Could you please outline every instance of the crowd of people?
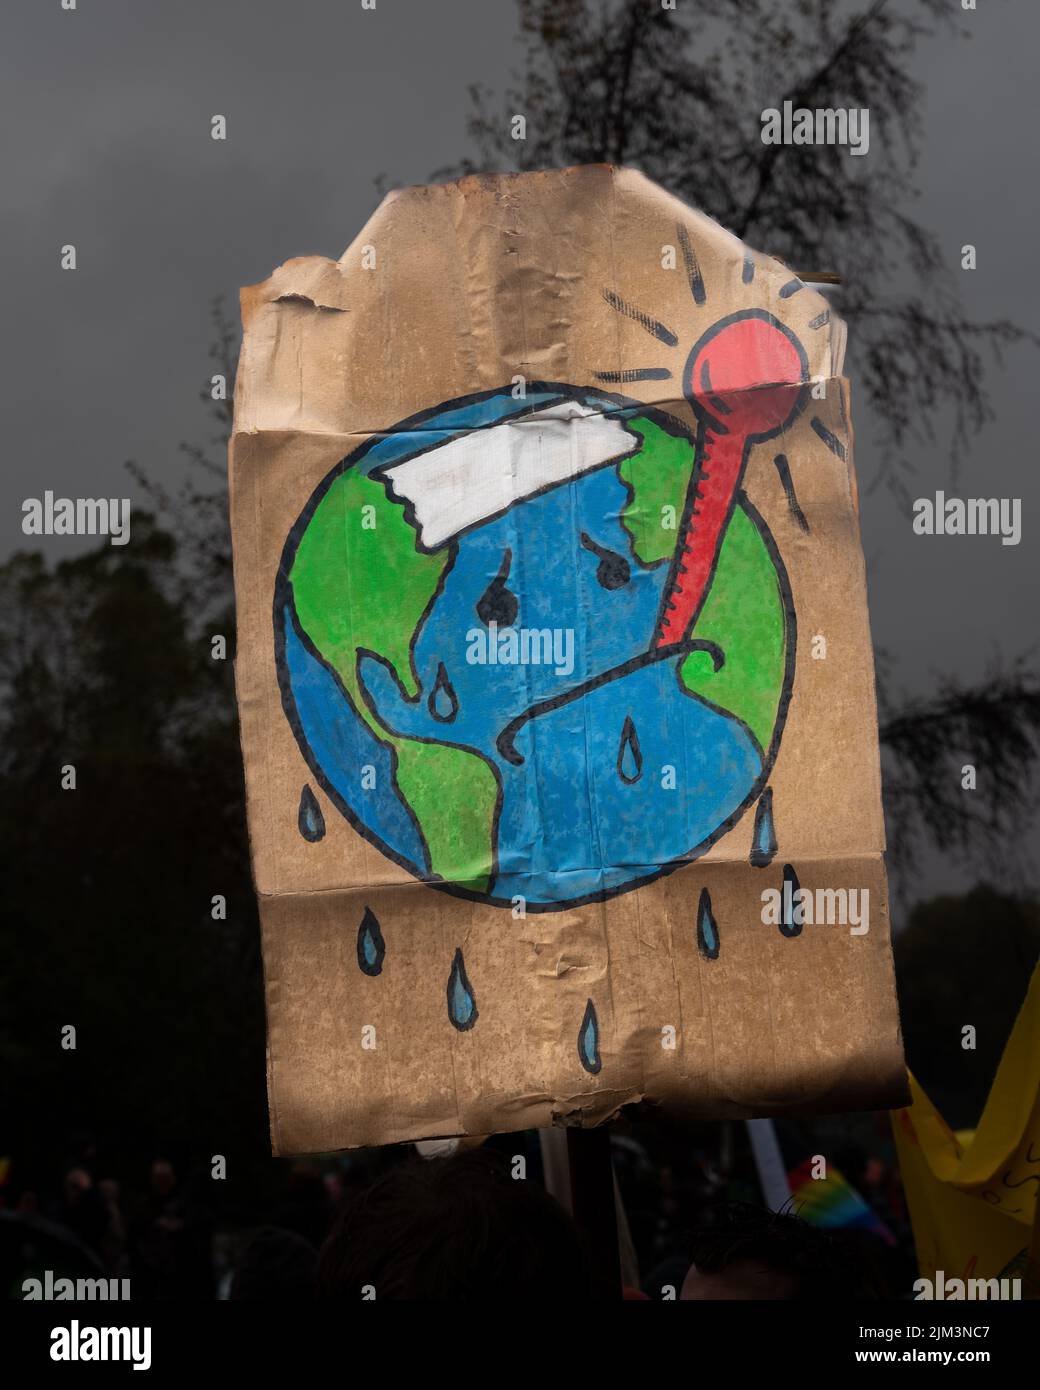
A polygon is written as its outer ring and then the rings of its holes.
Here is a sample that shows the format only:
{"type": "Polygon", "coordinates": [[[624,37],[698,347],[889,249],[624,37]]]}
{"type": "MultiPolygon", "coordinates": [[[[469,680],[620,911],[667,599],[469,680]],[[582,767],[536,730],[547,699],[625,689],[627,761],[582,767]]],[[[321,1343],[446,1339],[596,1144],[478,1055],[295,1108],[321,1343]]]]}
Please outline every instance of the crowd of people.
{"type": "MultiPolygon", "coordinates": [[[[373,1298],[471,1301],[494,1297],[587,1299],[600,1292],[587,1235],[545,1187],[537,1133],[501,1135],[446,1155],[424,1158],[412,1145],[266,1164],[263,1181],[237,1186],[216,1180],[209,1170],[181,1172],[169,1157],[159,1153],[122,1181],[91,1139],[76,1139],[56,1183],[36,1182],[13,1155],[0,1188],[0,1275],[7,1298],[21,1298],[24,1281],[47,1271],[68,1277],[121,1279],[132,1300],[290,1300],[373,1298]]],[[[913,1246],[893,1174],[876,1156],[862,1163],[858,1174],[875,1209],[882,1207],[888,1241],[864,1230],[820,1229],[799,1216],[796,1203],[778,1214],[762,1206],[750,1157],[740,1146],[740,1126],[716,1127],[692,1135],[618,1132],[613,1139],[621,1284],[628,1299],[863,1298],[901,1296],[913,1278],[913,1246]]]]}

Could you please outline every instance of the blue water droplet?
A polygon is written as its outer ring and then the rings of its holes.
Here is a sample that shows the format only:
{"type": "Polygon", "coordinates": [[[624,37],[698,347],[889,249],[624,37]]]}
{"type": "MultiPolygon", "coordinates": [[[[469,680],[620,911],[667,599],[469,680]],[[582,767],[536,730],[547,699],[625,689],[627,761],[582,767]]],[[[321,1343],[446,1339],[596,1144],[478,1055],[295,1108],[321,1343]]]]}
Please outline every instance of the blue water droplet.
{"type": "Polygon", "coordinates": [[[713,913],[709,892],[706,888],[701,890],[698,908],[697,929],[697,942],[701,953],[709,959],[718,959],[720,944],[717,926],[713,913]]]}
{"type": "Polygon", "coordinates": [[[462,950],[457,948],[454,956],[447,987],[448,1012],[451,1023],[461,1032],[473,1027],[478,1017],[478,1012],[471,986],[466,973],[462,950]]]}
{"type": "Polygon", "coordinates": [[[638,781],[642,773],[643,762],[637,733],[631,715],[626,715],[619,745],[617,759],[617,771],[622,781],[630,786],[638,781]]]}
{"type": "Polygon", "coordinates": [[[789,864],[784,864],[783,871],[782,908],[779,929],[785,937],[794,938],[802,933],[802,922],[794,920],[794,897],[800,890],[800,883],[793,867],[789,864]]]}
{"type": "Polygon", "coordinates": [[[449,679],[443,661],[438,666],[435,682],[428,699],[428,707],[431,714],[438,722],[447,723],[453,722],[458,713],[459,705],[457,695],[449,679]]]}
{"type": "Polygon", "coordinates": [[[583,1068],[594,1075],[601,1070],[602,1063],[599,1053],[599,1043],[598,1020],[593,1001],[589,998],[578,1035],[578,1053],[583,1068]]]}
{"type": "Polygon", "coordinates": [[[357,956],[359,968],[368,976],[377,976],[381,973],[385,952],[385,944],[379,922],[370,907],[366,906],[357,936],[357,956]]]}
{"type": "Polygon", "coordinates": [[[301,837],[312,843],[319,841],[324,837],[326,829],[323,815],[316,798],[309,785],[305,784],[301,793],[298,815],[298,826],[301,837]]]}
{"type": "Polygon", "coordinates": [[[772,787],[766,787],[757,805],[755,814],[750,862],[752,866],[761,868],[769,865],[776,854],[778,848],[775,831],[772,806],[772,787]]]}

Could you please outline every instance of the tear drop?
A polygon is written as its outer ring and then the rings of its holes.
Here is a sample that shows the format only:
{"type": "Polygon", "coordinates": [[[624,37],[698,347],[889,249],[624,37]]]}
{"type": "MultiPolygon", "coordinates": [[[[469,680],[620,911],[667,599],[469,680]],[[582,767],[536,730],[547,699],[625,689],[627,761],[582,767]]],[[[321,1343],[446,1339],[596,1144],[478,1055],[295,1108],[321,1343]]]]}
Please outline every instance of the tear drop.
{"type": "Polygon", "coordinates": [[[377,976],[381,973],[385,952],[385,944],[379,922],[370,907],[366,906],[357,936],[357,956],[359,968],[368,976],[377,976]]]}
{"type": "Polygon", "coordinates": [[[473,993],[466,972],[461,948],[457,948],[454,956],[447,987],[448,1016],[453,1026],[460,1031],[465,1031],[473,1027],[479,1016],[473,993]]]}
{"type": "Polygon", "coordinates": [[[698,908],[697,927],[697,938],[698,948],[705,957],[713,960],[719,957],[720,944],[717,925],[713,914],[709,891],[705,888],[701,890],[698,908]]]}
{"type": "Polygon", "coordinates": [[[443,661],[438,666],[435,682],[428,699],[428,708],[433,718],[443,723],[452,723],[457,716],[459,705],[456,693],[449,679],[443,661]]]}
{"type": "Polygon", "coordinates": [[[304,839],[312,843],[319,841],[324,837],[326,830],[323,814],[313,792],[308,784],[304,784],[301,794],[298,813],[298,824],[299,832],[304,839]]]}
{"type": "Polygon", "coordinates": [[[486,626],[494,622],[500,627],[509,627],[515,623],[518,610],[518,598],[506,585],[510,570],[512,557],[510,549],[506,549],[499,571],[476,604],[477,615],[486,626]]]}
{"type": "Polygon", "coordinates": [[[800,883],[793,867],[789,864],[784,864],[783,871],[782,906],[779,928],[784,936],[790,938],[799,936],[802,931],[802,922],[795,919],[794,913],[795,903],[795,896],[800,890],[800,883]]]}
{"type": "Polygon", "coordinates": [[[631,785],[638,781],[642,774],[643,762],[637,733],[631,715],[627,715],[624,722],[617,757],[617,767],[618,775],[625,784],[631,785]]]}
{"type": "Polygon", "coordinates": [[[629,582],[631,575],[630,567],[626,559],[618,553],[598,545],[587,533],[582,532],[580,537],[581,545],[598,557],[600,562],[597,568],[597,581],[604,589],[613,590],[623,587],[629,582]]]}
{"type": "Polygon", "coordinates": [[[585,1070],[592,1074],[597,1074],[601,1069],[602,1063],[599,1053],[599,1043],[598,1020],[593,1001],[589,998],[578,1035],[578,1052],[581,1063],[585,1070]]]}
{"type": "Polygon", "coordinates": [[[751,865],[758,868],[767,867],[772,861],[778,849],[775,831],[772,806],[772,787],[766,787],[756,807],[750,861],[751,865]]]}

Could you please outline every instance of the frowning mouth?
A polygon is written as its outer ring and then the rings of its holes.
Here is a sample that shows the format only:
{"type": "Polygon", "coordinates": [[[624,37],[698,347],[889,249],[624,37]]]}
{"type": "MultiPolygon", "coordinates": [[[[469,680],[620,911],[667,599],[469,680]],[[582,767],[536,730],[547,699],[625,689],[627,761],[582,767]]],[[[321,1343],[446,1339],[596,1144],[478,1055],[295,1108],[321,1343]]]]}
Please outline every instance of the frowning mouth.
{"type": "Polygon", "coordinates": [[[525,760],[515,747],[516,736],[529,723],[541,716],[584,697],[596,689],[654,664],[697,651],[709,653],[716,673],[723,666],[725,658],[722,648],[715,643],[704,639],[687,639],[667,645],[659,645],[568,689],[564,692],[535,703],[508,723],[496,739],[496,746],[503,760],[515,766],[521,766],[525,760]]]}

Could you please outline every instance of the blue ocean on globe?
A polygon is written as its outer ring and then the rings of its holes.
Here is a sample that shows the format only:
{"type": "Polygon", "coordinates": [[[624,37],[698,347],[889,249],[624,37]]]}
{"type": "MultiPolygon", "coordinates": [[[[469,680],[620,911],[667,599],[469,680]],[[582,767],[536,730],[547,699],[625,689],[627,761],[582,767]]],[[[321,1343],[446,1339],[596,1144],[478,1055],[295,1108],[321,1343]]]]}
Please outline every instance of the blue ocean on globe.
{"type": "MultiPolygon", "coordinates": [[[[755,793],[764,774],[763,751],[744,723],[690,691],[679,675],[685,653],[657,657],[651,645],[670,566],[641,562],[621,518],[632,494],[616,466],[607,464],[525,499],[452,539],[442,580],[414,631],[411,657],[420,695],[408,695],[391,661],[377,651],[357,650],[355,696],[299,624],[290,583],[282,584],[275,616],[284,662],[284,693],[309,762],[324,789],[362,832],[420,878],[435,878],[419,818],[396,783],[394,746],[407,739],[468,750],[493,770],[499,789],[486,889],[471,895],[506,905],[518,897],[535,909],[608,896],[702,850],[755,793]],[[490,659],[508,630],[557,634],[553,661],[514,662],[490,659]],[[375,768],[375,790],[362,788],[364,767],[375,768]]],[[[549,390],[517,401],[507,392],[427,416],[423,428],[440,442],[563,397],[561,391],[549,390]]],[[[403,430],[381,437],[351,465],[370,474],[430,448],[428,433],[403,430]]],[[[617,401],[582,392],[583,402],[617,413],[617,401]]],[[[354,601],[393,603],[393,594],[366,594],[354,601]]]]}

